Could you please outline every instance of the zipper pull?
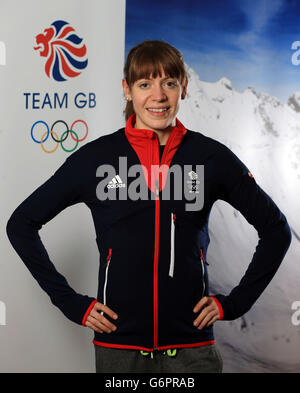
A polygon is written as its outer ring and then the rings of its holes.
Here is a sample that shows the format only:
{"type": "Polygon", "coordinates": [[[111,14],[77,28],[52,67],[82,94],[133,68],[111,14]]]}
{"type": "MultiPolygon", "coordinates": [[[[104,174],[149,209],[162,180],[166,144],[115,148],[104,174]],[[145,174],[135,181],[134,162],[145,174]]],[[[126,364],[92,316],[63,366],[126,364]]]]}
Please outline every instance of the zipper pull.
{"type": "Polygon", "coordinates": [[[109,263],[111,258],[112,250],[113,249],[109,248],[109,252],[107,256],[107,266],[109,263]]]}
{"type": "Polygon", "coordinates": [[[202,250],[202,248],[200,249],[201,259],[205,265],[206,264],[208,267],[209,265],[209,263],[207,263],[204,257],[202,250]]]}

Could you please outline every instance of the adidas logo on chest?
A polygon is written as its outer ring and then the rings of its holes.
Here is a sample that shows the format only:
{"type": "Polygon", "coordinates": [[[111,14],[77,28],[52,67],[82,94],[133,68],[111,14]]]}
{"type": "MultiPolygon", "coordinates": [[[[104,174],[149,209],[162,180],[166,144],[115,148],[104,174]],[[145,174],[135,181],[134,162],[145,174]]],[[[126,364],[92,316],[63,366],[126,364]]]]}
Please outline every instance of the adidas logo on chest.
{"type": "Polygon", "coordinates": [[[122,182],[122,181],[119,175],[115,175],[117,176],[114,176],[112,180],[107,184],[107,188],[117,188],[126,187],[126,184],[122,182]]]}

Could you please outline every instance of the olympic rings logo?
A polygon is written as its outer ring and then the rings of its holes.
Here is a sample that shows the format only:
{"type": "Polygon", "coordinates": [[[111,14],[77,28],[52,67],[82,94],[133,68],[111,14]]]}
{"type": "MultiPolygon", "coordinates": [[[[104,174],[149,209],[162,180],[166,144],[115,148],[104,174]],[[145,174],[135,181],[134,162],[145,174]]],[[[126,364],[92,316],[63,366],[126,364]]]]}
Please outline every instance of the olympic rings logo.
{"type": "Polygon", "coordinates": [[[31,128],[31,136],[33,141],[41,145],[41,147],[45,153],[54,153],[57,149],[60,144],[63,150],[67,152],[73,152],[77,147],[79,142],[85,140],[88,134],[88,127],[86,122],[82,120],[77,120],[73,122],[70,128],[70,130],[66,122],[62,120],[58,120],[53,123],[50,129],[47,123],[41,120],[34,122],[31,128]],[[42,134],[41,141],[36,139],[33,134],[34,129],[37,124],[42,124],[46,127],[46,131],[42,134]],[[79,140],[78,135],[73,129],[74,125],[78,123],[83,123],[86,129],[85,135],[79,140]],[[62,143],[68,138],[70,132],[72,138],[75,142],[75,146],[71,149],[67,149],[62,143]],[[54,128],[58,123],[62,123],[67,128],[63,133],[60,138],[54,130],[54,128]],[[50,134],[52,138],[56,143],[56,146],[51,150],[47,150],[44,145],[49,136],[50,134]]]}

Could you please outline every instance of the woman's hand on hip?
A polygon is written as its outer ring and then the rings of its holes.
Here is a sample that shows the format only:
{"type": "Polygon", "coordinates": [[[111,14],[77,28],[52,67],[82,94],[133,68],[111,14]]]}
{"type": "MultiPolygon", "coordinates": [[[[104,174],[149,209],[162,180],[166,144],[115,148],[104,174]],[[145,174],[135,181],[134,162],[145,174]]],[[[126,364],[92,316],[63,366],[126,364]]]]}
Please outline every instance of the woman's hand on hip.
{"type": "Polygon", "coordinates": [[[215,321],[220,319],[220,313],[217,305],[213,298],[209,297],[203,297],[196,305],[193,310],[195,314],[201,310],[201,311],[197,318],[195,320],[193,325],[197,327],[200,331],[203,327],[212,325],[215,321]]]}
{"type": "Polygon", "coordinates": [[[104,333],[102,332],[110,333],[118,328],[114,325],[100,313],[99,311],[103,312],[109,316],[114,319],[118,318],[117,314],[113,311],[107,306],[99,302],[97,302],[93,307],[88,316],[84,325],[99,333],[104,333]]]}

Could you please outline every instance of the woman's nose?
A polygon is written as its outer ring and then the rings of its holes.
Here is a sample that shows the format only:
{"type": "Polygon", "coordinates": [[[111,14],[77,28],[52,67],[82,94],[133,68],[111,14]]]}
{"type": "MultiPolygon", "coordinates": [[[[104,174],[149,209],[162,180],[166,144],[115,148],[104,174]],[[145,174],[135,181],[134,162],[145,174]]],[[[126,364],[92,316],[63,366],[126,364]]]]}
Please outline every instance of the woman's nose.
{"type": "Polygon", "coordinates": [[[158,84],[153,86],[153,90],[152,93],[153,99],[158,100],[162,100],[166,99],[166,95],[164,91],[164,90],[160,84],[158,84]]]}

